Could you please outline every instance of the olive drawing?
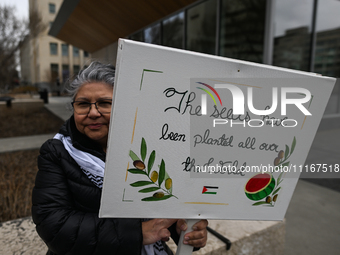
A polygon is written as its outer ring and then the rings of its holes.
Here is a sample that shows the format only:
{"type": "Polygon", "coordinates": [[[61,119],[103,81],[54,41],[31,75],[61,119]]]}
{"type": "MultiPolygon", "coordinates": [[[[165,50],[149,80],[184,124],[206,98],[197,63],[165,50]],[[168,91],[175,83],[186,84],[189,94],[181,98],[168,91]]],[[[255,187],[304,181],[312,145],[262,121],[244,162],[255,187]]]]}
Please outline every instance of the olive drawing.
{"type": "Polygon", "coordinates": [[[158,173],[155,171],[153,171],[151,175],[151,181],[155,183],[158,179],[158,173]]]}
{"type": "Polygon", "coordinates": [[[274,166],[278,166],[280,162],[281,159],[278,157],[276,157],[274,161],[274,166]]]}
{"type": "Polygon", "coordinates": [[[165,187],[168,191],[172,186],[172,179],[171,178],[167,178],[165,182],[165,187]]]}
{"type": "Polygon", "coordinates": [[[157,192],[153,194],[153,197],[157,198],[161,198],[164,197],[164,193],[162,192],[157,192]]]}
{"type": "Polygon", "coordinates": [[[266,199],[266,203],[270,203],[272,200],[272,199],[269,195],[266,199]]]}
{"type": "Polygon", "coordinates": [[[278,158],[282,159],[284,156],[284,152],[282,149],[278,154],[278,158]]]}
{"type": "Polygon", "coordinates": [[[278,195],[277,193],[273,198],[273,201],[276,202],[278,195]]]}
{"type": "Polygon", "coordinates": [[[133,164],[136,168],[140,170],[144,170],[145,168],[145,164],[140,160],[135,160],[133,163],[133,164]]]}

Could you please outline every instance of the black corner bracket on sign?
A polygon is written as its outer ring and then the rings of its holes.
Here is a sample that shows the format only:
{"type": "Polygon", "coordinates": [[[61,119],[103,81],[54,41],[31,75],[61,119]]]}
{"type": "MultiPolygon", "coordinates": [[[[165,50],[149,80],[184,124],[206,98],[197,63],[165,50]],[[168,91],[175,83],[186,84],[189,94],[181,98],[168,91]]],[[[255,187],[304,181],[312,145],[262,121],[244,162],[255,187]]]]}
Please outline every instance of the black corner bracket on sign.
{"type": "Polygon", "coordinates": [[[220,240],[226,244],[226,250],[229,250],[231,248],[231,244],[232,244],[230,240],[223,236],[219,233],[207,226],[207,230],[212,234],[218,238],[220,240]]]}

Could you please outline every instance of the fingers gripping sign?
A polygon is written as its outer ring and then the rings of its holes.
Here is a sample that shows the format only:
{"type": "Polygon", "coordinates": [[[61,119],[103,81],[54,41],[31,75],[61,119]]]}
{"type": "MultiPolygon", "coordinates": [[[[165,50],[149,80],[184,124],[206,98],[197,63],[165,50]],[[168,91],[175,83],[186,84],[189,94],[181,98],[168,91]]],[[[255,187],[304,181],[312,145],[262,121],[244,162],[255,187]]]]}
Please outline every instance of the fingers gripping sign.
{"type": "Polygon", "coordinates": [[[161,240],[165,241],[169,240],[170,236],[170,231],[167,229],[178,220],[176,219],[153,219],[153,220],[142,222],[143,241],[143,245],[151,244],[161,240]]]}
{"type": "Polygon", "coordinates": [[[208,224],[208,220],[197,220],[191,219],[189,220],[178,220],[176,226],[177,233],[180,234],[180,239],[179,241],[177,250],[176,255],[187,255],[192,254],[193,248],[194,247],[200,248],[205,246],[207,241],[207,230],[206,228],[208,224]]]}

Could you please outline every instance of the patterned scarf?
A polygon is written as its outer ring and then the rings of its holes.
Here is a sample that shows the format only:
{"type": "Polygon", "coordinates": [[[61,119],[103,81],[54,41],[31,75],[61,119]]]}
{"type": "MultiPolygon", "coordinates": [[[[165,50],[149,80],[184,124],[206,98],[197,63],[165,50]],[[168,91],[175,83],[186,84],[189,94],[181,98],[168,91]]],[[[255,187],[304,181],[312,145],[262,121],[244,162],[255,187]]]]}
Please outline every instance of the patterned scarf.
{"type": "MultiPolygon", "coordinates": [[[[104,174],[105,166],[105,162],[89,153],[79,150],[73,147],[71,139],[69,136],[65,136],[59,133],[57,133],[53,138],[60,140],[72,158],[73,158],[90,180],[92,182],[99,188],[102,189],[103,183],[104,174]]],[[[144,245],[142,249],[142,255],[167,255],[167,252],[165,251],[161,241],[159,241],[153,244],[144,245]]]]}

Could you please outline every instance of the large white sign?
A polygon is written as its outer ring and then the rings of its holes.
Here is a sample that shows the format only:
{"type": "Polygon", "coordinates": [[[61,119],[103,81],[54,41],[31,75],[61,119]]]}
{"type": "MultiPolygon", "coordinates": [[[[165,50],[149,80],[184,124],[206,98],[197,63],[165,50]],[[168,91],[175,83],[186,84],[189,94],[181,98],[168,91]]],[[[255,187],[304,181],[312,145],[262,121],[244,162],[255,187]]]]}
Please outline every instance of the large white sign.
{"type": "Polygon", "coordinates": [[[302,72],[242,61],[169,48],[126,40],[119,40],[116,79],[103,190],[100,213],[101,217],[175,218],[198,219],[282,220],[283,219],[312,142],[335,83],[335,79],[302,72]]]}

